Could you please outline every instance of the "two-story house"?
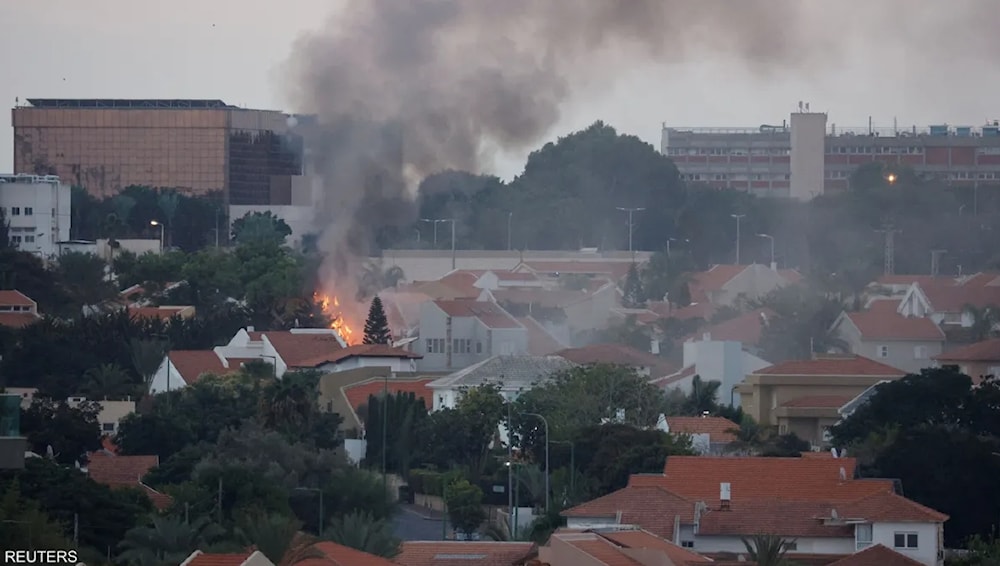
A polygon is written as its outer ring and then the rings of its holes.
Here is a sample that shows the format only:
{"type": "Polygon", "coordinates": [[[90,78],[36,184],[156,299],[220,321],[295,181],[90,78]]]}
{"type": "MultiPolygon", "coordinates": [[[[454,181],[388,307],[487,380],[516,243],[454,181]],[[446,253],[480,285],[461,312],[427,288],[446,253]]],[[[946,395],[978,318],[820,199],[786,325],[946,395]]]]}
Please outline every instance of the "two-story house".
{"type": "Polygon", "coordinates": [[[864,357],[853,355],[817,354],[812,360],[793,360],[759,369],[748,375],[736,388],[740,396],[743,410],[759,423],[777,427],[781,434],[793,433],[816,446],[823,446],[827,440],[827,429],[840,421],[839,409],[870,387],[884,380],[896,380],[905,376],[906,372],[864,357]]]}
{"type": "Polygon", "coordinates": [[[17,290],[0,290],[0,326],[12,328],[21,328],[40,320],[36,302],[17,290]]]}
{"type": "Polygon", "coordinates": [[[498,355],[508,356],[525,354],[529,351],[527,329],[497,304],[488,301],[460,300],[449,301],[440,300],[424,302],[420,309],[420,336],[413,346],[413,350],[424,357],[417,363],[420,371],[438,371],[464,368],[498,355]]]}
{"type": "Polygon", "coordinates": [[[736,306],[740,300],[748,301],[760,299],[778,288],[801,281],[801,276],[797,271],[785,269],[781,270],[758,264],[749,265],[716,265],[706,271],[692,274],[689,284],[690,299],[694,303],[709,303],[716,306],[736,306]]]}
{"type": "Polygon", "coordinates": [[[632,524],[700,554],[746,552],[742,539],[760,534],[780,536],[791,541],[788,558],[795,561],[796,555],[828,555],[833,560],[880,544],[927,566],[938,566],[943,563],[943,524],[949,517],[897,494],[895,479],[855,479],[856,461],[852,458],[803,458],[693,457],[675,456],[668,458],[663,475],[632,475],[628,487],[562,512],[568,528],[587,529],[632,524]]]}
{"type": "Polygon", "coordinates": [[[509,401],[516,399],[518,394],[547,379],[556,373],[570,369],[577,365],[560,356],[540,356],[516,355],[514,356],[495,356],[430,382],[427,386],[433,393],[432,410],[438,410],[455,407],[460,399],[464,390],[486,384],[495,384],[499,386],[501,395],[509,401]]]}
{"type": "Polygon", "coordinates": [[[930,318],[902,314],[903,305],[902,301],[881,300],[871,303],[870,310],[858,312],[843,312],[831,326],[830,333],[844,342],[851,353],[878,361],[887,365],[912,373],[918,373],[921,369],[933,366],[933,358],[942,351],[946,338],[940,327],[930,318]]]}
{"type": "Polygon", "coordinates": [[[979,383],[985,376],[1000,376],[1000,338],[994,338],[971,344],[944,352],[934,358],[938,366],[956,365],[962,373],[971,377],[975,383],[979,383]]]}

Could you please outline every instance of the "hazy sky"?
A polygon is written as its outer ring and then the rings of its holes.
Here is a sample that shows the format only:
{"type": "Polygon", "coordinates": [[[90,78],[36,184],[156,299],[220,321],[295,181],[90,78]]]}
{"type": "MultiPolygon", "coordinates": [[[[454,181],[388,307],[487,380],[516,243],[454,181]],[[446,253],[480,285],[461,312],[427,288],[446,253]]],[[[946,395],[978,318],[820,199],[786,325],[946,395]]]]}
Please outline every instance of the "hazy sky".
{"type": "MultiPolygon", "coordinates": [[[[829,121],[840,126],[864,126],[871,114],[876,125],[891,126],[895,117],[901,125],[940,123],[977,125],[1000,117],[1000,103],[996,103],[996,53],[993,40],[969,41],[929,64],[926,54],[956,37],[939,15],[927,12],[929,3],[845,0],[837,4],[834,13],[817,15],[828,35],[845,38],[835,60],[762,77],[742,68],[737,62],[691,51],[680,64],[635,66],[623,60],[618,75],[576,90],[565,106],[561,122],[548,136],[550,140],[600,119],[658,146],[661,122],[682,126],[749,126],[782,122],[801,99],[811,102],[812,109],[829,112],[829,121]],[[886,29],[907,25],[909,45],[883,41],[878,25],[886,29]],[[898,9],[907,11],[906,22],[881,19],[898,9]]],[[[330,24],[340,3],[329,0],[174,0],[168,3],[127,0],[0,0],[0,98],[9,109],[17,98],[219,98],[231,104],[292,111],[281,76],[295,39],[306,31],[330,24]]],[[[9,112],[4,113],[0,138],[0,172],[12,170],[12,132],[9,112]]],[[[501,158],[495,171],[506,179],[522,170],[525,154],[501,158]]],[[[977,2],[973,0],[948,0],[948,9],[977,2]]]]}

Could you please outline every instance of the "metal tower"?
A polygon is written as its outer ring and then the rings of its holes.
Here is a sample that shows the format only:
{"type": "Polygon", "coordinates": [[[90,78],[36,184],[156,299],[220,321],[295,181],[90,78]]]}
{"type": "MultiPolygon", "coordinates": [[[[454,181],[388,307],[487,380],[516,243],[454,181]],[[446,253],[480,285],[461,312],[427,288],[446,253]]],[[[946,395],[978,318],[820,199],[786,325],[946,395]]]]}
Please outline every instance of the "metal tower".
{"type": "Polygon", "coordinates": [[[886,224],[883,229],[877,231],[884,234],[885,238],[884,251],[884,275],[894,275],[894,235],[901,232],[901,230],[894,229],[891,224],[886,224]]]}

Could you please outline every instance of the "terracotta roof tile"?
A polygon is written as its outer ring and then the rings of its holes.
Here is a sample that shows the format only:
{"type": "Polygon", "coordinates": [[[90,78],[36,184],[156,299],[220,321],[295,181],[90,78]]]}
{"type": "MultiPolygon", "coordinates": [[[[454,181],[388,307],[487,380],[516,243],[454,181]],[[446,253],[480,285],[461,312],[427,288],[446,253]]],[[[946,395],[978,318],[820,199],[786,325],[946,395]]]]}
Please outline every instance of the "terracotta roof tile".
{"type": "Polygon", "coordinates": [[[658,536],[671,539],[673,535],[675,517],[680,515],[682,523],[692,524],[694,516],[695,502],[684,498],[659,486],[630,486],[561,512],[564,517],[590,518],[614,518],[621,512],[621,523],[638,525],[658,536]]]}
{"type": "Polygon", "coordinates": [[[3,326],[11,328],[22,328],[36,322],[40,321],[41,317],[37,313],[23,312],[14,313],[10,312],[0,312],[0,326],[3,326]]]}
{"type": "Polygon", "coordinates": [[[858,328],[864,340],[938,341],[944,342],[945,335],[934,321],[928,318],[906,317],[897,313],[877,310],[845,313],[847,318],[858,328]]]}
{"type": "Polygon", "coordinates": [[[36,302],[31,299],[27,296],[19,291],[15,290],[0,290],[0,306],[36,307],[36,302]]]}
{"type": "Polygon", "coordinates": [[[902,302],[901,299],[882,297],[876,297],[871,299],[866,306],[866,310],[870,312],[884,314],[898,314],[898,309],[902,302]]]}
{"type": "Polygon", "coordinates": [[[906,372],[861,356],[851,355],[836,356],[832,355],[823,355],[811,360],[793,360],[774,365],[758,370],[753,374],[762,375],[808,376],[869,376],[900,377],[905,376],[906,372]]]}
{"type": "Polygon", "coordinates": [[[395,563],[402,566],[513,566],[528,559],[536,553],[535,544],[527,542],[490,542],[468,541],[404,541],[401,546],[401,551],[394,559],[395,563]]]}
{"type": "Polygon", "coordinates": [[[831,563],[827,566],[921,566],[924,564],[892,550],[880,544],[869,547],[859,552],[831,563]]]}
{"type": "Polygon", "coordinates": [[[559,351],[555,354],[577,364],[605,364],[618,365],[636,368],[641,367],[649,368],[652,377],[658,377],[668,375],[676,371],[676,367],[667,360],[650,353],[622,344],[596,344],[577,348],[567,349],[559,351]]]}
{"type": "Polygon", "coordinates": [[[194,383],[204,374],[224,375],[238,370],[238,368],[227,368],[217,353],[212,350],[172,350],[167,354],[173,368],[178,372],[185,383],[190,384],[194,383]]]}
{"type": "Polygon", "coordinates": [[[146,494],[157,510],[162,511],[169,509],[173,504],[173,498],[168,495],[162,493],[145,484],[140,482],[139,486],[146,494]]]}
{"type": "Polygon", "coordinates": [[[570,536],[563,537],[564,541],[596,560],[597,562],[606,566],[643,566],[643,564],[624,554],[620,551],[618,546],[614,545],[611,541],[601,538],[595,535],[587,538],[580,538],[581,535],[570,536]]]}
{"type": "Polygon", "coordinates": [[[700,563],[711,562],[708,558],[680,546],[644,530],[615,530],[613,531],[599,532],[600,536],[626,548],[659,550],[665,553],[672,563],[679,566],[700,563]]]}
{"type": "Polygon", "coordinates": [[[626,277],[632,262],[598,261],[527,261],[520,264],[536,273],[543,274],[574,274],[597,275],[608,275],[617,280],[626,277]]]}
{"type": "Polygon", "coordinates": [[[752,534],[777,535],[790,538],[803,537],[853,537],[854,525],[825,525],[822,519],[831,517],[832,506],[828,502],[773,500],[735,501],[729,509],[712,508],[700,518],[699,533],[709,536],[746,536],[752,534]]]}
{"type": "Polygon", "coordinates": [[[727,419],[720,417],[666,417],[670,432],[684,434],[709,434],[710,443],[727,443],[734,442],[738,439],[732,430],[739,429],[739,425],[727,419]]]}
{"type": "Polygon", "coordinates": [[[707,332],[712,340],[733,341],[740,342],[747,345],[755,345],[759,343],[766,320],[773,319],[777,314],[769,308],[761,308],[740,315],[736,317],[707,327],[688,336],[685,340],[700,340],[707,332]]]}
{"type": "Polygon", "coordinates": [[[630,485],[656,485],[688,499],[699,500],[717,506],[719,499],[719,485],[728,482],[731,486],[731,498],[734,503],[748,500],[775,499],[805,501],[849,501],[876,493],[893,491],[893,482],[889,480],[853,480],[857,461],[853,458],[821,459],[741,457],[706,457],[672,456],[667,459],[664,475],[632,475],[630,485]],[[842,468],[847,480],[840,480],[842,468]],[[768,478],[768,482],[761,482],[758,478],[768,478]]]}
{"type": "Polygon", "coordinates": [[[784,402],[781,406],[786,407],[809,408],[838,408],[842,407],[853,399],[853,396],[823,395],[813,395],[800,397],[784,402]]]}
{"type": "Polygon", "coordinates": [[[387,387],[390,394],[413,393],[419,399],[423,400],[428,410],[433,407],[433,392],[427,385],[435,378],[426,378],[407,380],[397,378],[385,380],[378,377],[345,386],[342,389],[349,404],[356,412],[360,406],[367,404],[371,395],[381,395],[387,387]]]}
{"type": "Polygon", "coordinates": [[[1000,307],[1000,287],[994,286],[981,286],[960,285],[956,286],[942,286],[920,287],[935,312],[952,313],[961,313],[968,304],[980,308],[990,306],[1000,307]]]}
{"type": "Polygon", "coordinates": [[[865,519],[872,522],[896,522],[900,523],[913,522],[946,522],[949,516],[892,492],[878,492],[850,503],[842,508],[838,508],[839,516],[847,518],[865,519]]]}
{"type": "Polygon", "coordinates": [[[245,552],[243,553],[233,553],[229,554],[217,553],[199,553],[192,558],[187,562],[187,566],[240,566],[252,556],[253,552],[245,552]]]}
{"type": "Polygon", "coordinates": [[[530,355],[543,356],[551,354],[563,349],[564,345],[553,336],[536,320],[530,317],[518,317],[517,321],[528,330],[528,347],[530,355]]]}
{"type": "Polygon", "coordinates": [[[743,265],[724,265],[720,264],[712,266],[709,270],[692,274],[689,284],[689,292],[691,300],[698,303],[709,302],[709,293],[721,290],[725,284],[744,271],[750,266],[743,265]]]}
{"type": "Polygon", "coordinates": [[[146,456],[122,456],[112,455],[102,452],[93,452],[88,454],[89,462],[87,468],[88,474],[95,482],[114,487],[119,486],[138,486],[143,476],[158,465],[158,457],[154,455],[146,456]]]}
{"type": "Polygon", "coordinates": [[[387,559],[338,544],[331,542],[321,542],[314,545],[314,548],[323,554],[329,562],[335,566],[395,566],[394,563],[387,559]]]}
{"type": "Polygon", "coordinates": [[[457,294],[457,296],[472,297],[478,296],[480,289],[474,285],[478,280],[480,276],[464,271],[456,271],[446,275],[438,280],[439,283],[453,289],[457,294]]]}
{"type": "Polygon", "coordinates": [[[285,364],[291,368],[312,368],[327,363],[339,353],[344,347],[333,332],[316,333],[283,331],[269,331],[263,333],[263,338],[269,342],[285,364]]]}
{"type": "Polygon", "coordinates": [[[987,362],[1000,360],[1000,338],[996,338],[983,341],[968,345],[945,352],[933,358],[943,362],[987,362]]]}
{"type": "Polygon", "coordinates": [[[498,305],[491,302],[470,300],[455,300],[453,301],[434,301],[435,305],[450,317],[459,317],[476,318],[489,328],[521,328],[520,324],[508,313],[498,305]]]}

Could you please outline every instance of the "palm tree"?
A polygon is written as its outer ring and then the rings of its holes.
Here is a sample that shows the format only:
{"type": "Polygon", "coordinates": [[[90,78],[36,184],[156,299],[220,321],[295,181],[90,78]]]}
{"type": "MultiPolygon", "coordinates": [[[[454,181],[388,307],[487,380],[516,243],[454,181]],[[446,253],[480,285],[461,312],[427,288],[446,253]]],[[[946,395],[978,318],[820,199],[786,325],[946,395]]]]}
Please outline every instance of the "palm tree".
{"type": "Polygon", "coordinates": [[[145,386],[145,390],[148,391],[152,381],[164,357],[169,351],[169,346],[165,340],[133,339],[130,342],[131,357],[134,368],[142,378],[145,386]]]}
{"type": "Polygon", "coordinates": [[[394,535],[391,524],[385,519],[377,519],[368,511],[357,511],[333,519],[328,528],[324,532],[321,539],[331,541],[364,552],[387,558],[391,558],[398,554],[400,542],[394,535]]]}
{"type": "Polygon", "coordinates": [[[82,392],[89,398],[95,400],[122,395],[127,391],[130,395],[132,387],[128,373],[117,364],[103,364],[86,371],[84,375],[85,383],[82,392]]]}
{"type": "Polygon", "coordinates": [[[311,383],[292,374],[288,374],[281,380],[272,381],[265,390],[259,401],[259,412],[263,422],[266,427],[278,430],[283,430],[288,427],[294,430],[305,425],[311,420],[316,408],[315,395],[315,387],[310,387],[311,383]]]}
{"type": "Polygon", "coordinates": [[[749,539],[743,538],[742,541],[750,557],[750,560],[758,566],[788,566],[789,562],[786,557],[787,552],[794,543],[794,541],[787,541],[780,537],[773,535],[756,535],[749,539]]]}
{"type": "Polygon", "coordinates": [[[394,266],[385,267],[381,260],[372,260],[366,265],[359,275],[358,280],[358,300],[364,300],[377,294],[384,289],[396,287],[400,281],[405,280],[405,274],[400,266],[394,266]]]}
{"type": "Polygon", "coordinates": [[[692,389],[686,400],[686,413],[693,415],[699,415],[707,411],[712,411],[716,408],[719,388],[721,387],[721,382],[712,380],[710,381],[703,381],[700,375],[695,375],[692,379],[692,389]]]}
{"type": "Polygon", "coordinates": [[[120,560],[133,566],[159,566],[163,564],[180,564],[195,550],[204,550],[209,545],[219,542],[226,533],[223,529],[204,518],[189,523],[178,517],[153,517],[151,525],[136,527],[127,531],[123,539],[118,546],[120,560]]]}
{"type": "Polygon", "coordinates": [[[249,546],[253,546],[277,566],[290,566],[308,558],[320,558],[323,554],[311,546],[316,542],[315,538],[301,533],[302,522],[283,516],[277,515],[252,514],[245,517],[240,521],[236,531],[237,538],[249,546]]]}

